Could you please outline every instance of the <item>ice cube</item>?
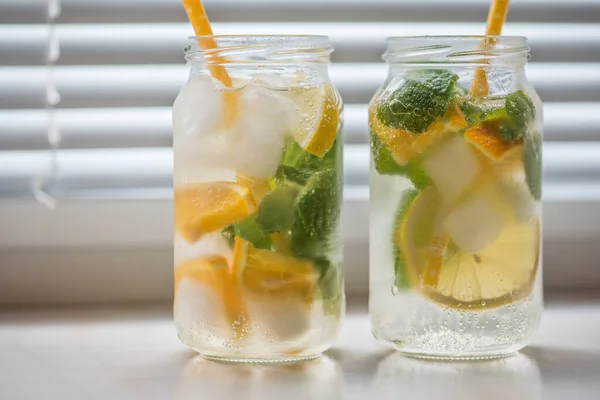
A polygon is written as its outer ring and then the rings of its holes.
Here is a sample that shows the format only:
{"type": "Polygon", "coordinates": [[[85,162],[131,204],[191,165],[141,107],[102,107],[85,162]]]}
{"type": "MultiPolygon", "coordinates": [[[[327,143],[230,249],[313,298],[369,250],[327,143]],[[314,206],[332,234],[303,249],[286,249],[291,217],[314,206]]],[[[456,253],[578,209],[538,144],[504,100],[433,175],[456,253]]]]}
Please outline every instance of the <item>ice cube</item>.
{"type": "Polygon", "coordinates": [[[509,180],[505,179],[499,181],[499,189],[506,203],[512,211],[515,218],[518,222],[527,222],[532,220],[536,214],[536,209],[534,200],[528,187],[524,180],[509,180]]]}
{"type": "Polygon", "coordinates": [[[465,251],[470,252],[477,252],[483,249],[489,245],[499,236],[507,221],[508,221],[506,213],[500,203],[501,199],[495,198],[495,193],[489,188],[477,193],[455,209],[449,213],[444,222],[444,227],[446,231],[455,244],[465,251]]]}
{"type": "Polygon", "coordinates": [[[172,113],[173,134],[178,137],[183,136],[201,137],[211,133],[215,130],[222,117],[222,95],[212,77],[203,75],[190,79],[184,86],[177,97],[174,103],[172,113]]]}
{"type": "Polygon", "coordinates": [[[176,322],[182,332],[195,331],[215,335],[229,339],[233,337],[230,327],[224,302],[222,296],[215,288],[191,278],[183,278],[176,289],[176,293],[174,303],[174,311],[176,322]]]}
{"type": "Polygon", "coordinates": [[[232,157],[232,162],[238,172],[259,178],[267,178],[273,175],[281,159],[286,137],[290,135],[297,114],[295,103],[285,96],[285,92],[268,89],[256,84],[249,84],[240,93],[239,105],[240,109],[235,129],[232,157]]]}
{"type": "Polygon", "coordinates": [[[264,296],[257,296],[246,292],[245,297],[247,301],[246,305],[251,319],[259,327],[259,334],[267,341],[294,341],[301,340],[310,330],[310,306],[300,298],[289,297],[271,298],[264,296]]]}
{"type": "Polygon", "coordinates": [[[476,154],[470,145],[464,141],[461,137],[457,136],[443,144],[424,160],[423,164],[425,171],[439,191],[444,202],[448,204],[453,204],[470,186],[481,171],[481,166],[476,154]]]}
{"type": "Polygon", "coordinates": [[[301,77],[295,77],[283,75],[271,74],[266,73],[256,73],[252,78],[252,82],[265,88],[272,89],[288,89],[296,85],[300,78],[301,77]]]}
{"type": "Polygon", "coordinates": [[[232,156],[232,136],[231,132],[223,130],[221,125],[223,113],[222,93],[212,77],[202,75],[191,79],[184,87],[174,103],[172,116],[174,139],[173,137],[175,175],[174,180],[176,185],[180,184],[212,180],[235,181],[235,172],[229,162],[232,156]]]}
{"type": "Polygon", "coordinates": [[[183,238],[179,233],[176,233],[174,241],[174,259],[175,267],[180,263],[194,259],[217,255],[222,256],[231,262],[232,255],[232,251],[226,239],[222,236],[220,232],[207,233],[199,240],[193,243],[190,243],[183,238]]]}

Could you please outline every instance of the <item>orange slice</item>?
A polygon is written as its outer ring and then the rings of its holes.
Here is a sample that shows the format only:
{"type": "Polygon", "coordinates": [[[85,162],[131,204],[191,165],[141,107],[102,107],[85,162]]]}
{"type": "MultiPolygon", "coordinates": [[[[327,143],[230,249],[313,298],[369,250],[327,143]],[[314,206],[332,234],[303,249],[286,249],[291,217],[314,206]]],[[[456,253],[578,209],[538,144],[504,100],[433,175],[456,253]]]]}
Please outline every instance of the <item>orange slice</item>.
{"type": "Polygon", "coordinates": [[[415,134],[405,130],[388,127],[384,125],[375,117],[376,113],[371,111],[370,127],[379,137],[388,150],[391,152],[394,159],[399,165],[406,165],[413,159],[424,153],[424,151],[448,133],[455,132],[465,128],[467,124],[463,114],[455,105],[451,105],[448,110],[444,118],[438,118],[430,125],[427,131],[420,134],[415,134]]]}
{"type": "Polygon", "coordinates": [[[256,294],[272,297],[284,296],[282,297],[298,296],[308,303],[312,301],[316,288],[318,275],[313,263],[308,260],[299,259],[273,251],[255,248],[252,244],[236,236],[234,250],[233,274],[237,276],[244,288],[256,294]]]}
{"type": "Polygon", "coordinates": [[[195,242],[205,234],[216,231],[245,218],[257,210],[257,206],[249,189],[236,183],[228,182],[211,182],[195,184],[175,189],[174,201],[175,211],[175,227],[188,242],[195,242]]]}
{"type": "Polygon", "coordinates": [[[254,177],[253,176],[238,174],[236,179],[239,184],[245,187],[249,188],[252,195],[257,204],[261,201],[264,196],[272,190],[269,184],[268,180],[254,177]]]}
{"type": "Polygon", "coordinates": [[[522,138],[514,142],[507,142],[502,140],[498,133],[499,124],[492,122],[482,122],[465,131],[464,135],[466,141],[474,146],[482,153],[493,161],[497,161],[501,159],[523,143],[522,138]]]}

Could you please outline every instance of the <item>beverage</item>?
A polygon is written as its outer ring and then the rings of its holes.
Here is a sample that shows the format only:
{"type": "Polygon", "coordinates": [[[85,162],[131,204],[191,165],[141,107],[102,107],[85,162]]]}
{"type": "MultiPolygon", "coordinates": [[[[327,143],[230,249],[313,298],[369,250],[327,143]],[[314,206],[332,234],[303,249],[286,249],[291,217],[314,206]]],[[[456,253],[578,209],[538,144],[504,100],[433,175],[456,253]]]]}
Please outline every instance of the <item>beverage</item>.
{"type": "Polygon", "coordinates": [[[390,76],[371,102],[369,112],[371,151],[371,197],[370,314],[375,336],[408,354],[434,358],[487,358],[511,353],[524,346],[537,325],[542,307],[540,245],[541,147],[541,106],[539,98],[526,79],[523,69],[528,51],[524,38],[496,38],[487,50],[480,49],[478,37],[389,38],[386,58],[390,64],[390,76]],[[486,71],[489,94],[472,96],[469,89],[480,68],[486,71]]]}
{"type": "Polygon", "coordinates": [[[328,348],[336,335],[344,307],[339,223],[342,189],[341,99],[328,79],[326,66],[331,47],[324,37],[215,36],[219,53],[215,58],[216,49],[202,50],[194,44],[185,55],[193,71],[173,106],[175,213],[175,322],[182,341],[206,357],[238,361],[285,361],[315,357],[328,348]],[[233,65],[230,71],[231,87],[226,86],[209,73],[212,63],[226,60],[233,65]]]}

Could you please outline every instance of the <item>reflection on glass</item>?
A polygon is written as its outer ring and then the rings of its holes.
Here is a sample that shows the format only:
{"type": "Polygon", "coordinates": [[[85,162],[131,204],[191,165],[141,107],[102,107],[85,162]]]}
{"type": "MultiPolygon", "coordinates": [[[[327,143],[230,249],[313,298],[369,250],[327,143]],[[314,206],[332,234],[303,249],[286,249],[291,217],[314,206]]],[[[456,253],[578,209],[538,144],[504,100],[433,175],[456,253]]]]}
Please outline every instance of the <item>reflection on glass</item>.
{"type": "Polygon", "coordinates": [[[521,354],[510,357],[492,361],[470,362],[433,362],[414,359],[403,356],[398,353],[394,353],[384,359],[379,365],[376,373],[371,384],[371,398],[382,400],[399,398],[414,400],[425,399],[464,400],[468,399],[503,400],[536,400],[542,398],[542,390],[540,372],[537,364],[527,357],[521,354]]]}
{"type": "Polygon", "coordinates": [[[300,400],[319,399],[334,400],[341,399],[342,387],[342,376],[340,366],[330,358],[324,356],[314,360],[295,364],[226,364],[209,361],[197,356],[187,363],[181,374],[177,396],[177,400],[197,400],[211,398],[222,400],[237,400],[241,399],[256,400],[300,400]]]}

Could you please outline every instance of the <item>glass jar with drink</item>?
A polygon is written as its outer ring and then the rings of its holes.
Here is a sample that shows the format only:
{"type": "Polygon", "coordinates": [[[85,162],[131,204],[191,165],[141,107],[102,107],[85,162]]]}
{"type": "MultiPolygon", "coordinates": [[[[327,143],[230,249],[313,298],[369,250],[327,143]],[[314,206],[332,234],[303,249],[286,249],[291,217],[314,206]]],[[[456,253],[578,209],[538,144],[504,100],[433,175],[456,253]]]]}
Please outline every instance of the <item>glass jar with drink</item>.
{"type": "Polygon", "coordinates": [[[369,112],[371,154],[371,189],[370,316],[375,337],[410,355],[433,358],[472,359],[496,357],[515,352],[525,345],[538,324],[542,307],[540,235],[541,225],[540,197],[541,192],[542,109],[540,100],[526,76],[524,69],[529,50],[524,37],[481,36],[477,37],[413,37],[388,39],[384,58],[389,66],[389,76],[371,101],[369,112]]]}
{"type": "Polygon", "coordinates": [[[342,192],[341,98],[328,77],[329,56],[333,48],[325,36],[205,36],[194,38],[186,49],[186,57],[192,73],[173,105],[175,213],[175,322],[179,336],[183,342],[208,358],[231,361],[289,361],[316,357],[329,347],[336,336],[344,309],[344,301],[339,222],[342,192]]]}

